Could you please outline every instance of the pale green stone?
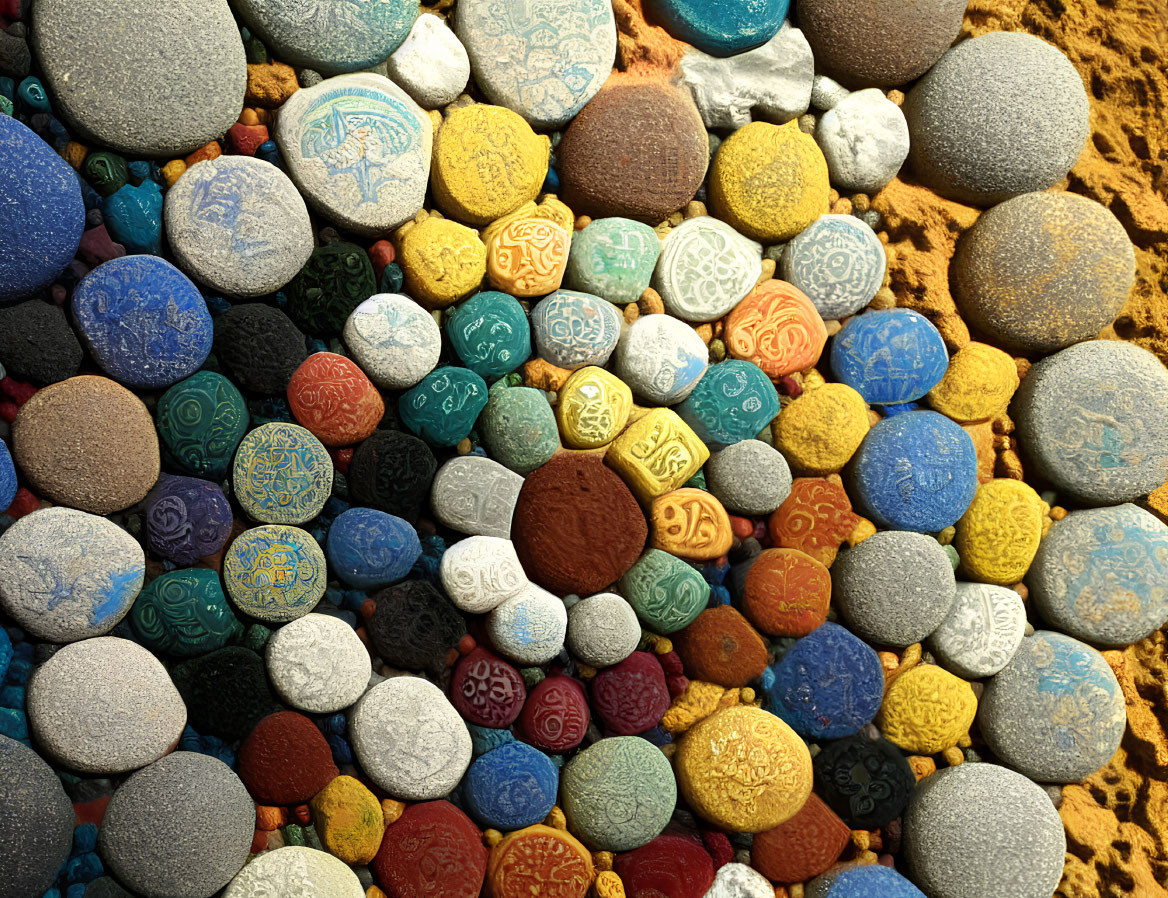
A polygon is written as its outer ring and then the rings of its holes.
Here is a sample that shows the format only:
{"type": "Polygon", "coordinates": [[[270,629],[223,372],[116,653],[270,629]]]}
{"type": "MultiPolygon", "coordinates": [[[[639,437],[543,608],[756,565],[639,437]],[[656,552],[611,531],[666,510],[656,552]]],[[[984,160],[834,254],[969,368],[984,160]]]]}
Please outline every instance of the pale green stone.
{"type": "Polygon", "coordinates": [[[655,231],[648,225],[628,219],[614,217],[595,220],[573,236],[565,278],[565,287],[597,295],[616,304],[635,302],[649,285],[660,251],[660,241],[655,231]]]}
{"type": "Polygon", "coordinates": [[[689,625],[707,606],[711,588],[697,570],[684,561],[666,552],[650,548],[621,579],[620,584],[623,594],[647,628],[659,634],[673,633],[689,625]]]}

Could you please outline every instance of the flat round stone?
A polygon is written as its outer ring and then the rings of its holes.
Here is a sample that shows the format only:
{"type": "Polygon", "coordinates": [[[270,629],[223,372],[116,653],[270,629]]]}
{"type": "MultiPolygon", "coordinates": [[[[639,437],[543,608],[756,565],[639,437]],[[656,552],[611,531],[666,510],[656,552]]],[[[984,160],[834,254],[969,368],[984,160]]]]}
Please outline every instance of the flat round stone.
{"type": "Polygon", "coordinates": [[[344,342],[355,360],[374,383],[385,389],[405,389],[415,385],[437,366],[441,348],[441,332],[433,316],[410,298],[401,294],[375,294],[356,307],[345,324],[343,334],[344,342]]]}
{"type": "Polygon", "coordinates": [[[416,519],[433,481],[437,465],[434,454],[424,441],[412,435],[396,431],[385,430],[376,432],[355,448],[348,473],[348,486],[354,504],[370,506],[412,522],[416,519]]]}
{"type": "Polygon", "coordinates": [[[581,600],[568,610],[566,646],[575,658],[594,668],[609,667],[622,661],[634,652],[641,638],[641,629],[635,612],[624,598],[614,593],[600,593],[581,600]]]}
{"type": "Polygon", "coordinates": [[[375,275],[370,256],[362,246],[346,241],[339,240],[315,248],[305,264],[285,289],[288,300],[287,309],[296,325],[308,333],[320,337],[333,337],[340,333],[352,312],[367,298],[376,292],[375,275]]]}
{"type": "Polygon", "coordinates": [[[470,813],[485,826],[504,831],[512,831],[541,822],[549,813],[555,803],[559,784],[559,770],[546,754],[521,742],[512,742],[487,752],[473,762],[467,772],[464,786],[466,802],[470,813]]]}
{"type": "Polygon", "coordinates": [[[311,520],[320,513],[331,493],[333,478],[333,462],[325,448],[312,433],[301,426],[275,421],[260,426],[248,433],[237,450],[233,467],[232,487],[236,499],[245,512],[254,520],[269,524],[300,524],[311,520]]]}
{"type": "Polygon", "coordinates": [[[557,392],[556,417],[562,440],[567,447],[575,449],[595,449],[608,446],[623,432],[633,409],[633,394],[628,385],[605,369],[595,366],[589,366],[572,372],[557,392]]]}
{"type": "Polygon", "coordinates": [[[977,711],[977,699],[969,683],[934,664],[919,664],[894,678],[887,688],[877,721],[877,726],[889,741],[906,751],[918,755],[933,755],[954,747],[966,737],[977,711]]]}
{"type": "Polygon", "coordinates": [[[54,100],[54,110],[89,140],[134,157],[181,157],[222,136],[235,122],[243,107],[247,77],[244,46],[227,0],[211,0],[196,7],[155,1],[113,0],[80,10],[67,0],[47,0],[32,11],[31,30],[34,51],[54,100]]]}
{"type": "Polygon", "coordinates": [[[144,510],[147,528],[147,543],[151,551],[178,565],[192,565],[202,558],[215,555],[222,549],[230,535],[233,518],[230,504],[218,484],[196,478],[162,475],[147,497],[144,510]]]}
{"type": "Polygon", "coordinates": [[[347,864],[327,852],[304,846],[286,846],[258,855],[234,877],[223,892],[223,898],[256,898],[268,894],[310,895],[314,898],[362,898],[365,893],[357,876],[347,864]]]}
{"type": "Polygon", "coordinates": [[[230,470],[235,451],[248,429],[249,417],[246,403],[238,388],[226,377],[213,371],[199,371],[169,388],[159,399],[156,411],[159,438],[168,466],[172,464],[184,473],[220,482],[230,470]]]}
{"type": "Polygon", "coordinates": [[[723,339],[730,356],[754,362],[773,380],[777,381],[784,377],[811,368],[819,361],[827,338],[826,327],[814,305],[797,287],[776,279],[769,279],[757,285],[731,312],[725,322],[723,339]]]}
{"type": "MultiPolygon", "coordinates": [[[[42,387],[64,380],[78,374],[83,356],[82,348],[62,308],[53,304],[34,299],[6,308],[0,308],[0,361],[9,375],[18,380],[26,381],[42,387]]],[[[17,248],[0,248],[0,255],[9,260],[16,259],[17,248]]],[[[10,235],[16,233],[16,224],[0,223],[1,232],[10,235]]],[[[17,280],[15,272],[0,272],[0,277],[11,283],[17,280]]],[[[22,180],[13,175],[10,182],[22,180]]]]}
{"type": "Polygon", "coordinates": [[[804,882],[826,871],[840,856],[851,839],[851,830],[825,802],[813,791],[803,806],[795,815],[775,828],[754,835],[751,851],[751,865],[768,878],[777,882],[804,882]]]}
{"type": "Polygon", "coordinates": [[[371,688],[357,704],[349,720],[349,735],[357,760],[376,785],[391,795],[404,800],[423,801],[445,796],[459,783],[471,760],[471,740],[465,724],[438,687],[418,677],[403,676],[388,679],[371,688]]]}
{"type": "Polygon", "coordinates": [[[824,874],[808,883],[805,892],[807,898],[871,898],[876,895],[882,898],[928,898],[912,882],[892,868],[877,864],[845,868],[824,874]]]}
{"type": "Polygon", "coordinates": [[[296,419],[326,445],[332,447],[349,446],[362,441],[373,433],[385,413],[385,404],[380,394],[359,366],[348,357],[330,352],[318,352],[309,356],[294,373],[288,385],[287,396],[289,407],[296,419]]]}
{"type": "Polygon", "coordinates": [[[378,853],[371,866],[378,882],[393,898],[430,893],[448,898],[479,898],[487,868],[488,854],[481,832],[463,812],[447,801],[433,801],[407,805],[399,818],[387,827],[378,853]]]}
{"type": "Polygon", "coordinates": [[[687,674],[695,679],[729,688],[741,688],[763,674],[767,663],[767,648],[761,637],[737,609],[730,605],[719,605],[706,609],[684,630],[673,637],[675,648],[685,666],[687,674]]]}
{"type": "Polygon", "coordinates": [[[699,839],[683,835],[663,834],[637,849],[617,855],[614,859],[613,870],[621,879],[627,895],[637,898],[667,894],[671,898],[703,898],[713,883],[715,875],[711,856],[699,839]]]}
{"type": "Polygon", "coordinates": [[[617,304],[636,302],[650,283],[654,268],[661,249],[661,243],[655,231],[647,225],[627,218],[613,217],[594,220],[573,235],[564,282],[565,287],[599,296],[617,304]]]}
{"type": "Polygon", "coordinates": [[[673,405],[687,397],[707,370],[709,353],[705,344],[694,328],[672,316],[656,314],[641,316],[622,333],[614,355],[615,374],[644,402],[650,405],[673,405]]]}
{"type": "Polygon", "coordinates": [[[658,549],[649,549],[620,579],[620,588],[643,624],[654,632],[667,635],[687,627],[707,606],[711,587],[695,568],[681,559],[658,549]]]}
{"type": "MultiPolygon", "coordinates": [[[[508,834],[491,849],[487,870],[487,881],[490,894],[496,898],[527,898],[535,882],[542,898],[585,898],[591,883],[596,877],[591,856],[587,848],[569,832],[539,824],[508,834]]],[[[465,898],[474,898],[469,892],[465,898]]]]}
{"type": "Polygon", "coordinates": [[[217,758],[190,752],[175,752],[135,774],[120,786],[110,801],[99,832],[98,849],[104,864],[123,882],[145,898],[205,898],[227,884],[247,860],[255,826],[255,805],[233,770],[217,758]],[[172,813],[175,806],[184,808],[182,816],[172,813]]]}
{"type": "Polygon", "coordinates": [[[407,428],[433,446],[442,447],[455,446],[469,435],[488,401],[488,390],[484,379],[469,369],[446,365],[425,376],[420,383],[399,398],[398,415],[407,428]]]}
{"type": "Polygon", "coordinates": [[[345,621],[330,615],[310,613],[275,630],[265,646],[265,659],[268,676],[279,697],[296,709],[315,714],[330,714],[347,708],[358,700],[366,689],[372,672],[369,653],[352,628],[345,621]]]}
{"type": "Polygon", "coordinates": [[[1072,637],[1041,629],[1024,641],[1009,663],[988,682],[981,700],[978,719],[979,727],[988,747],[1005,763],[1037,782],[1078,782],[1109,762],[1119,745],[1127,724],[1124,696],[1113,671],[1099,652],[1072,637]]]}
{"type": "Polygon", "coordinates": [[[69,857],[75,820],[72,804],[55,772],[35,751],[15,740],[0,734],[0,827],[0,862],[5,872],[5,896],[40,895],[51,886],[60,868],[69,857]]]}
{"type": "Polygon", "coordinates": [[[482,291],[457,306],[446,321],[445,332],[456,354],[465,366],[486,379],[495,379],[516,369],[531,356],[531,332],[526,313],[515,297],[496,291],[482,291]]]}
{"type": "Polygon", "coordinates": [[[853,388],[871,404],[895,404],[919,399],[940,382],[948,364],[948,354],[940,333],[930,321],[918,313],[907,309],[870,311],[849,321],[833,340],[830,359],[832,371],[841,382],[853,388]]]}
{"type": "Polygon", "coordinates": [[[467,51],[453,31],[441,16],[423,13],[417,17],[406,37],[386,61],[388,77],[407,91],[416,102],[425,109],[437,109],[454,101],[467,85],[471,72],[467,51]]]}
{"type": "Polygon", "coordinates": [[[71,642],[109,633],[127,614],[143,586],[146,560],[141,546],[127,532],[106,519],[64,507],[39,509],[20,518],[0,535],[0,604],[5,614],[35,637],[53,642],[71,642]]]}
{"type": "Polygon", "coordinates": [[[612,304],[592,295],[565,290],[560,290],[541,300],[531,311],[531,326],[537,354],[543,359],[558,367],[573,369],[591,365],[604,366],[617,345],[621,329],[621,317],[612,304]]]}
{"type": "Polygon", "coordinates": [[[677,406],[677,413],[704,443],[716,450],[756,437],[779,413],[779,398],[775,386],[758,365],[750,361],[729,359],[712,366],[687,398],[677,406]]]}
{"type": "Polygon", "coordinates": [[[1168,468],[1168,372],[1153,354],[1129,342],[1094,340],[1069,347],[1034,364],[1016,395],[1013,416],[1018,425],[1018,439],[1039,472],[1058,489],[1086,504],[1113,504],[1132,501],[1151,492],[1163,482],[1168,468]]]}
{"type": "Polygon", "coordinates": [[[743,0],[711,6],[697,0],[652,0],[650,7],[667,31],[677,39],[684,41],[713,56],[728,57],[748,51],[765,43],[777,33],[787,15],[789,4],[788,0],[767,0],[761,3],[743,0]]]}
{"type": "Polygon", "coordinates": [[[482,235],[487,247],[486,269],[488,278],[495,287],[517,297],[540,297],[561,287],[567,262],[572,230],[565,216],[557,221],[521,210],[515,212],[513,217],[503,219],[491,225],[482,235]]]}
{"type": "Polygon", "coordinates": [[[271,693],[262,659],[252,650],[241,645],[227,647],[185,661],[172,668],[172,677],[188,709],[190,724],[198,733],[216,736],[230,743],[245,738],[261,719],[283,709],[271,693]]]}
{"type": "Polygon", "coordinates": [[[513,512],[525,478],[490,459],[472,455],[451,458],[434,474],[430,495],[430,504],[436,518],[443,524],[458,532],[507,539],[510,535],[513,512]]]}
{"type": "Polygon", "coordinates": [[[548,663],[563,650],[567,627],[567,613],[563,603],[558,597],[534,584],[529,583],[516,594],[506,599],[492,610],[486,619],[486,630],[492,645],[500,654],[524,666],[536,666],[548,663]]]}
{"type": "Polygon", "coordinates": [[[274,134],[291,176],[305,198],[321,214],[338,225],[361,234],[379,236],[412,219],[422,206],[429,177],[433,129],[427,116],[402,89],[381,75],[363,72],[326,79],[309,88],[298,90],[283,104],[274,134]]]}
{"type": "Polygon", "coordinates": [[[360,589],[377,589],[406,577],[421,554],[421,545],[416,531],[409,523],[398,517],[369,508],[349,508],[336,517],[329,529],[327,541],[327,557],[331,571],[348,585],[360,589]]]}
{"type": "Polygon", "coordinates": [[[883,283],[887,262],[883,246],[873,230],[854,215],[823,215],[785,246],[780,261],[782,277],[803,292],[814,305],[824,320],[838,320],[855,314],[870,303],[883,283]]]}
{"type": "Polygon", "coordinates": [[[1022,898],[1047,898],[1056,890],[1063,873],[1066,840],[1063,823],[1044,789],[1014,771],[989,763],[970,763],[942,770],[925,778],[912,794],[903,822],[903,849],[915,881],[934,898],[962,898],[972,886],[987,894],[1009,894],[1022,898]]]}
{"type": "Polygon", "coordinates": [[[658,726],[672,702],[661,662],[650,652],[634,652],[619,663],[598,672],[590,682],[591,704],[597,718],[609,735],[637,735],[658,726]]]}
{"type": "Polygon", "coordinates": [[[318,543],[308,532],[296,527],[280,525],[265,525],[246,530],[236,538],[223,557],[222,571],[228,594],[242,613],[268,623],[282,623],[294,620],[310,612],[324,595],[327,579],[325,555],[318,543]]]}
{"type": "Polygon", "coordinates": [[[768,515],[777,509],[789,494],[792,480],[789,466],[781,454],[768,444],[756,439],[747,439],[712,453],[704,468],[708,488],[730,512],[746,515],[768,515]]]}
{"type": "Polygon", "coordinates": [[[845,384],[826,383],[805,392],[784,406],[779,416],[772,424],[774,443],[795,470],[801,473],[820,475],[837,473],[849,462],[870,428],[867,403],[859,393],[845,384]]]}
{"type": "Polygon", "coordinates": [[[1046,527],[1049,508],[1033,488],[1021,481],[1008,478],[996,478],[980,484],[969,507],[955,525],[956,532],[952,544],[958,553],[964,572],[972,579],[982,582],[1003,585],[1017,584],[1025,576],[1038,550],[1046,527]]]}
{"type": "Polygon", "coordinates": [[[998,348],[972,340],[952,355],[942,380],[927,395],[928,403],[934,409],[962,424],[977,422],[996,417],[1004,412],[1020,384],[1017,364],[1009,354],[998,348]]]}
{"type": "Polygon", "coordinates": [[[339,775],[329,745],[321,731],[308,717],[291,711],[281,711],[266,717],[255,726],[239,747],[238,756],[240,778],[256,802],[266,806],[295,806],[306,802],[323,789],[339,775]]]}
{"type": "Polygon", "coordinates": [[[718,869],[713,885],[704,898],[771,898],[775,887],[761,874],[746,864],[733,862],[725,864],[718,869]]]}
{"type": "Polygon", "coordinates": [[[832,587],[831,575],[823,563],[804,552],[794,548],[770,548],[762,551],[750,565],[745,575],[741,592],[741,608],[746,617],[763,633],[786,637],[802,637],[811,633],[826,620],[832,587]]]}
{"type": "Polygon", "coordinates": [[[509,387],[500,383],[491,389],[478,423],[479,432],[487,449],[494,458],[517,473],[525,475],[547,462],[561,447],[555,414],[544,392],[533,388],[517,386],[509,387]]]}
{"type": "Polygon", "coordinates": [[[436,677],[442,674],[447,665],[447,657],[466,633],[466,621],[454,605],[427,580],[406,580],[381,591],[372,596],[376,609],[365,625],[375,651],[391,666],[406,670],[427,671],[436,677]]]}
{"type": "Polygon", "coordinates": [[[567,753],[579,747],[587,734],[591,716],[587,693],[579,680],[562,674],[555,673],[543,679],[530,691],[515,729],[516,734],[525,741],[544,751],[551,753],[567,753]]]}
{"type": "Polygon", "coordinates": [[[154,653],[182,657],[196,656],[221,648],[228,643],[237,641],[243,636],[244,628],[233,612],[216,572],[208,569],[196,568],[166,572],[151,581],[134,602],[130,615],[130,622],[135,633],[144,645],[154,653]]]}
{"type": "Polygon", "coordinates": [[[882,90],[871,88],[849,94],[824,113],[816,127],[815,137],[826,160],[832,183],[842,191],[860,191],[875,195],[898,174],[910,151],[910,135],[907,121],[899,106],[887,98],[882,90]]]}
{"type": "Polygon", "coordinates": [[[65,646],[37,669],[28,684],[27,705],[30,728],[41,748],[61,766],[83,773],[102,775],[132,771],[158,760],[176,745],[187,721],[186,708],[167,671],[150,652],[133,642],[113,637],[98,637],[65,646]]]}
{"type": "Polygon", "coordinates": [[[660,295],[668,313],[686,321],[706,322],[720,318],[732,309],[751,291],[761,274],[762,247],[719,219],[708,216],[700,216],[685,221],[671,230],[661,244],[661,252],[654,271],[653,285],[660,295]]]}
{"type": "Polygon", "coordinates": [[[443,588],[457,608],[471,614],[487,613],[525,588],[528,581],[511,542],[499,537],[475,535],[452,543],[441,558],[439,572],[443,588]]]}
{"type": "Polygon", "coordinates": [[[889,741],[882,738],[874,740],[858,734],[832,742],[814,758],[816,792],[848,826],[861,828],[882,826],[901,815],[916,783],[916,778],[903,753],[889,741]]]}
{"type": "Polygon", "coordinates": [[[957,582],[956,597],[948,615],[928,638],[928,646],[943,667],[966,679],[979,679],[994,675],[1008,663],[1022,641],[1026,624],[1026,612],[1021,596],[1011,588],[980,583],[957,582]]]}
{"type": "Polygon", "coordinates": [[[215,336],[213,346],[216,357],[235,383],[244,389],[264,395],[283,395],[293,373],[307,356],[305,336],[282,310],[260,303],[233,305],[215,319],[215,336]]]}
{"type": "Polygon", "coordinates": [[[503,659],[481,646],[477,646],[459,660],[452,675],[449,692],[452,704],[463,718],[471,724],[479,727],[498,728],[510,726],[520,714],[527,697],[526,685],[519,671],[503,659]]]}

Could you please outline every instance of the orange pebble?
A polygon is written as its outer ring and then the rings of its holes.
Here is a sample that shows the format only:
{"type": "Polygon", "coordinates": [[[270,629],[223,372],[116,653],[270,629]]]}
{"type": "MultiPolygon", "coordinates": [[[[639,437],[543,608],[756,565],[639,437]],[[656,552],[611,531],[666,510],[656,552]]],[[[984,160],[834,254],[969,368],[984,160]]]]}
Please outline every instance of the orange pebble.
{"type": "Polygon", "coordinates": [[[704,611],[687,627],[674,636],[674,647],[683,662],[687,675],[694,679],[716,684],[728,688],[742,687],[762,674],[767,664],[767,648],[761,637],[742,614],[729,605],[720,605],[704,611]]]}
{"type": "Polygon", "coordinates": [[[853,512],[851,502],[838,478],[795,478],[790,495],[769,519],[768,528],[771,539],[776,546],[801,550],[827,567],[833,563],[840,547],[856,529],[862,519],[853,512]]]}
{"type": "Polygon", "coordinates": [[[217,158],[222,155],[222,149],[220,145],[217,141],[213,140],[184,158],[188,167],[192,166],[198,162],[205,161],[217,158]]]}
{"type": "Polygon", "coordinates": [[[466,634],[460,640],[457,647],[458,653],[463,656],[470,654],[475,648],[477,643],[473,636],[466,634]]]}
{"type": "Polygon", "coordinates": [[[257,828],[266,832],[275,831],[288,823],[288,813],[286,808],[256,805],[256,814],[257,828]]]}
{"type": "Polygon", "coordinates": [[[250,853],[255,854],[266,850],[268,843],[268,832],[258,829],[253,833],[253,841],[250,848],[250,853]]]}
{"type": "Polygon", "coordinates": [[[740,539],[745,539],[751,536],[754,531],[754,523],[750,519],[732,515],[730,516],[731,527],[734,535],[740,539]]]}
{"type": "Polygon", "coordinates": [[[386,798],[381,800],[381,805],[383,814],[384,822],[387,827],[397,821],[404,812],[406,806],[404,802],[394,799],[386,798]]]}
{"type": "Polygon", "coordinates": [[[818,362],[827,338],[825,325],[814,305],[799,289],[784,281],[773,279],[763,282],[735,307],[726,320],[722,338],[731,357],[755,362],[771,379],[778,379],[810,367],[818,362]]]}
{"type": "Polygon", "coordinates": [[[301,825],[307,825],[312,821],[311,810],[307,804],[302,804],[297,806],[293,809],[292,814],[301,825]]]}
{"type": "Polygon", "coordinates": [[[376,602],[372,599],[367,599],[362,604],[360,608],[360,616],[365,620],[370,620],[376,609],[376,602]]]}
{"type": "Polygon", "coordinates": [[[831,596],[831,576],[826,567],[816,559],[798,549],[779,548],[765,550],[751,566],[745,579],[742,603],[742,609],[748,619],[763,632],[773,636],[798,637],[805,636],[825,621],[831,596]]]}

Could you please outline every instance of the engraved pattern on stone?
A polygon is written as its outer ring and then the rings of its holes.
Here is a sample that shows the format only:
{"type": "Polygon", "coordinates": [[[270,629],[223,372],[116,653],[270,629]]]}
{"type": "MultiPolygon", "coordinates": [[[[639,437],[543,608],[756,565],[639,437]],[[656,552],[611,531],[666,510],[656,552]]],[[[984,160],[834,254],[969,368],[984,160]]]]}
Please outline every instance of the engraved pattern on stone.
{"type": "Polygon", "coordinates": [[[686,321],[706,322],[715,320],[728,312],[749,293],[762,273],[762,245],[741,235],[728,225],[712,217],[704,216],[687,220],[671,231],[664,241],[654,274],[653,282],[669,314],[686,321]]]}
{"type": "Polygon", "coordinates": [[[468,613],[477,614],[489,612],[529,584],[511,541],[502,538],[480,535],[474,535],[451,545],[443,555],[440,564],[440,575],[443,587],[456,607],[468,613]]]}
{"type": "Polygon", "coordinates": [[[475,456],[463,456],[450,459],[439,470],[434,478],[431,491],[431,506],[437,519],[446,526],[461,533],[506,538],[510,536],[511,520],[524,478],[491,459],[475,456]]]}

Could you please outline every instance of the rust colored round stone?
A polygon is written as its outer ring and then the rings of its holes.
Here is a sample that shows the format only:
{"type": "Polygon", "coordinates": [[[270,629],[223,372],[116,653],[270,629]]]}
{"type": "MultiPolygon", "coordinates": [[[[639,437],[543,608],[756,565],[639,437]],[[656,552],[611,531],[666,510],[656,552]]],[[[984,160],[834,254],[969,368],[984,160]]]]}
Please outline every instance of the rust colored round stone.
{"type": "Polygon", "coordinates": [[[466,814],[447,801],[440,800],[409,805],[395,822],[387,827],[378,852],[371,865],[376,880],[389,898],[478,898],[487,869],[488,852],[482,841],[482,834],[466,814]]]}
{"type": "Polygon", "coordinates": [[[850,537],[863,520],[853,512],[851,501],[838,478],[795,478],[790,495],[769,519],[768,528],[772,542],[778,547],[798,549],[830,568],[836,557],[840,545],[850,537]]]}
{"type": "Polygon", "coordinates": [[[700,841],[683,836],[666,834],[659,836],[644,846],[617,856],[612,867],[624,883],[626,898],[702,898],[713,884],[715,873],[712,858],[700,841]]]}
{"type": "Polygon", "coordinates": [[[538,824],[509,834],[494,846],[490,854],[487,872],[489,894],[494,898],[585,898],[593,877],[593,863],[588,849],[574,837],[565,831],[538,824]]]}
{"type": "Polygon", "coordinates": [[[817,364],[827,339],[825,324],[815,306],[802,291],[785,281],[770,279],[755,287],[731,312],[726,321],[723,340],[731,357],[753,362],[774,381],[817,364]]]}
{"type": "Polygon", "coordinates": [[[582,109],[565,132],[557,150],[564,200],[575,212],[596,217],[621,216],[656,224],[683,207],[693,198],[704,178],[709,158],[709,144],[703,121],[690,95],[663,82],[635,81],[606,86],[582,109]]]}
{"type": "Polygon", "coordinates": [[[643,513],[625,483],[595,455],[562,453],[528,475],[519,495],[512,521],[511,536],[522,565],[530,580],[556,593],[587,595],[596,593],[618,580],[639,559],[649,531],[643,513]]]}
{"type": "Polygon", "coordinates": [[[302,804],[314,796],[339,775],[330,747],[321,732],[309,718],[295,712],[287,711],[273,714],[261,720],[243,742],[239,754],[239,776],[257,803],[270,806],[282,806],[302,804]]]}
{"type": "Polygon", "coordinates": [[[635,652],[618,664],[598,672],[590,684],[592,707],[608,732],[620,736],[637,735],[658,725],[670,704],[670,696],[662,666],[655,656],[648,652],[635,652]]]}
{"type": "Polygon", "coordinates": [[[772,881],[783,883],[803,882],[821,874],[834,864],[851,840],[851,829],[813,792],[800,811],[793,817],[771,830],[755,834],[751,852],[751,865],[772,881]]]}
{"type": "Polygon", "coordinates": [[[742,614],[729,605],[720,605],[702,612],[691,625],[674,637],[674,645],[689,678],[713,683],[728,688],[742,687],[761,675],[767,664],[767,649],[761,637],[742,614]]]}
{"type": "Polygon", "coordinates": [[[307,358],[293,374],[287,389],[287,396],[290,408],[297,421],[327,446],[348,446],[364,440],[374,432],[386,409],[380,393],[358,365],[346,357],[331,352],[317,352],[307,358]]]}
{"type": "Polygon", "coordinates": [[[797,549],[780,548],[764,550],[751,566],[745,578],[742,610],[753,625],[770,636],[800,637],[808,634],[825,621],[831,596],[831,577],[829,571],[820,561],[797,549]]]}
{"type": "Polygon", "coordinates": [[[518,734],[533,746],[549,752],[566,752],[578,747],[585,735],[590,719],[590,712],[585,690],[577,680],[567,676],[555,674],[540,681],[531,692],[519,717],[518,734]]]}
{"type": "Polygon", "coordinates": [[[519,671],[506,661],[483,647],[478,646],[457,662],[450,684],[450,699],[456,710],[468,723],[491,728],[509,727],[519,715],[527,697],[526,685],[519,671]]]}

